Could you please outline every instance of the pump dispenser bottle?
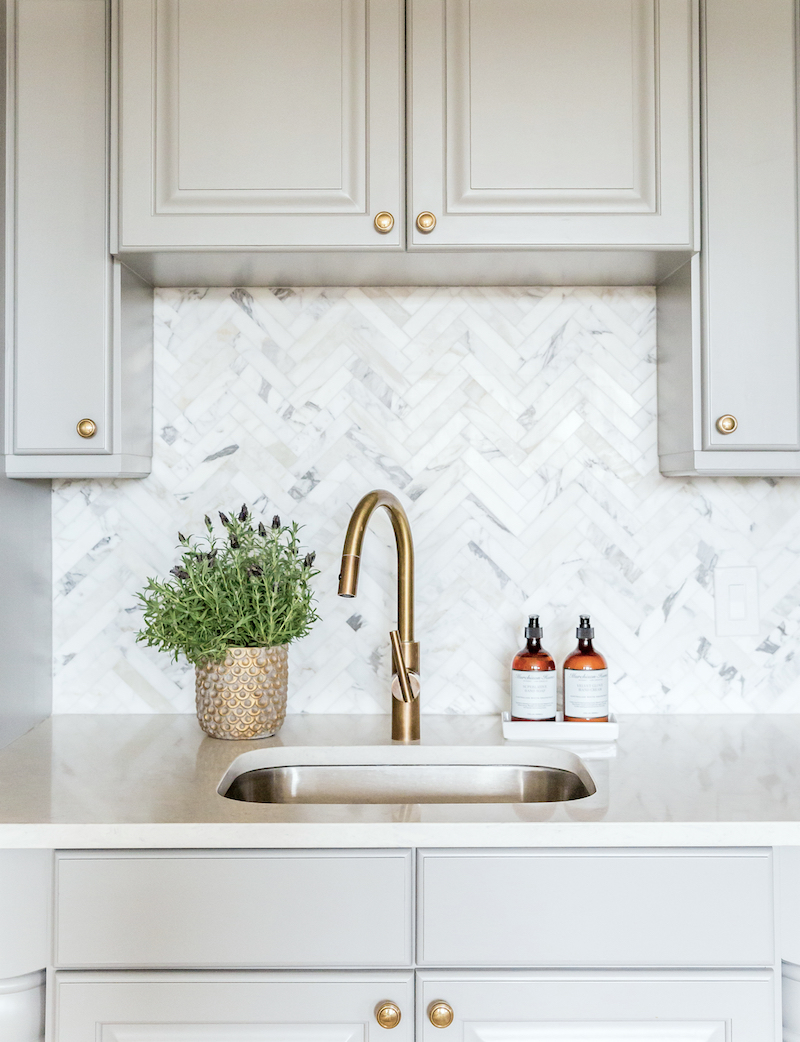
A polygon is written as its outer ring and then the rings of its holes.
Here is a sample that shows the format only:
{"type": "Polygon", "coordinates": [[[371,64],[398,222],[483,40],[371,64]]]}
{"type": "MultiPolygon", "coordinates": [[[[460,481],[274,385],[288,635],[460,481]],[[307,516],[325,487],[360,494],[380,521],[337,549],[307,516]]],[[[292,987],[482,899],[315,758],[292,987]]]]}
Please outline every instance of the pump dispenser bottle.
{"type": "Polygon", "coordinates": [[[606,659],[593,648],[594,629],[590,626],[590,616],[581,616],[579,626],[576,631],[578,642],[577,648],[564,661],[564,721],[608,722],[608,673],[606,659]]]}
{"type": "Polygon", "coordinates": [[[526,646],[514,657],[511,674],[511,720],[542,721],[552,721],[556,720],[557,698],[557,674],[555,662],[552,657],[541,645],[543,630],[539,624],[539,616],[532,615],[525,630],[526,646]]]}

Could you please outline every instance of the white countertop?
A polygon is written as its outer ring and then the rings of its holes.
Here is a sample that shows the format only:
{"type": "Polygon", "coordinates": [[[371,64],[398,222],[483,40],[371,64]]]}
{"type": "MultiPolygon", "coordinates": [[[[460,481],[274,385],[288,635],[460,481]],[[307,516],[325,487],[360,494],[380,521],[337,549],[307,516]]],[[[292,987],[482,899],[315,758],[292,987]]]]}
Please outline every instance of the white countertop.
{"type": "MultiPolygon", "coordinates": [[[[586,799],[554,804],[404,805],[258,805],[229,800],[217,794],[217,786],[236,755],[253,750],[278,750],[302,760],[304,748],[314,749],[318,761],[324,748],[380,746],[394,763],[403,758],[405,747],[389,742],[389,716],[290,715],[277,737],[256,742],[225,742],[204,737],[192,715],[54,716],[0,752],[0,848],[241,848],[466,846],[513,847],[800,845],[800,715],[718,716],[622,716],[615,757],[584,760],[598,791],[586,799]]],[[[436,761],[453,756],[452,746],[494,746],[526,756],[530,747],[502,739],[499,717],[422,716],[422,745],[436,761]]]]}

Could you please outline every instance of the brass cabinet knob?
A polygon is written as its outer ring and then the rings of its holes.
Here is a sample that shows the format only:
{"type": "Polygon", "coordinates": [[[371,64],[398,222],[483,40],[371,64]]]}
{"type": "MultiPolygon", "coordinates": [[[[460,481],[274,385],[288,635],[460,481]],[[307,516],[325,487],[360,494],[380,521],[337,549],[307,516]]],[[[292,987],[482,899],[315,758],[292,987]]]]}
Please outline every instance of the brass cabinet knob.
{"type": "Polygon", "coordinates": [[[738,422],[734,416],[729,414],[727,414],[718,418],[716,422],[716,429],[722,434],[726,435],[734,432],[738,426],[738,422]]]}
{"type": "Polygon", "coordinates": [[[77,423],[76,428],[79,435],[83,438],[87,439],[93,437],[95,434],[97,429],[97,425],[92,419],[84,418],[77,423]]]}
{"type": "Polygon", "coordinates": [[[396,1004],[387,1001],[379,1005],[375,1012],[376,1019],[378,1023],[382,1028],[389,1029],[395,1028],[400,1022],[401,1018],[401,1012],[399,1008],[396,1004]]]}
{"type": "Polygon", "coordinates": [[[433,213],[426,211],[419,213],[416,219],[416,226],[419,231],[425,233],[430,233],[436,227],[436,218],[433,213]]]}
{"type": "Polygon", "coordinates": [[[394,219],[392,214],[386,211],[381,211],[374,217],[374,226],[377,231],[384,234],[390,232],[394,225],[394,219]]]}
{"type": "Polygon", "coordinates": [[[445,1002],[441,1000],[437,1000],[428,1007],[428,1016],[431,1024],[437,1028],[447,1028],[452,1022],[454,1018],[454,1013],[452,1008],[445,1002]]]}

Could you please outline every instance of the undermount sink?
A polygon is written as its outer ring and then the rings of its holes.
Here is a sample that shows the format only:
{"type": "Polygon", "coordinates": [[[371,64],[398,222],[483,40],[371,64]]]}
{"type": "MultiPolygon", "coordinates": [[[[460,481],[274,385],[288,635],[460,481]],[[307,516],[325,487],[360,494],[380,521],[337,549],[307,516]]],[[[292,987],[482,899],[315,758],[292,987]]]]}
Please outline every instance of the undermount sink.
{"type": "MultiPolygon", "coordinates": [[[[233,800],[266,804],[430,804],[547,803],[583,799],[596,791],[591,778],[578,757],[564,750],[527,750],[506,762],[484,762],[490,757],[497,758],[498,749],[456,749],[439,747],[428,750],[421,748],[403,750],[404,756],[399,763],[395,750],[376,750],[368,757],[363,749],[354,751],[350,762],[307,762],[295,754],[293,763],[256,764],[257,753],[242,754],[231,766],[218,788],[219,794],[233,800]]],[[[316,750],[315,760],[324,751],[333,759],[341,757],[341,751],[316,750]]]]}

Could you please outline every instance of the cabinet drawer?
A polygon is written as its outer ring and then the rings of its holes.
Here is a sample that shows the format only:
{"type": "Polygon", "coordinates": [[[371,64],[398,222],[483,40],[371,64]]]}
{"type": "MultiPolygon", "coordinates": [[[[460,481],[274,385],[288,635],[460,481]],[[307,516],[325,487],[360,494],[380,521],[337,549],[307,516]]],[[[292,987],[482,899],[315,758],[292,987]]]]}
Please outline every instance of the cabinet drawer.
{"type": "Polygon", "coordinates": [[[420,894],[418,960],[422,965],[477,966],[765,966],[774,963],[771,851],[756,849],[745,851],[511,851],[499,853],[424,851],[419,854],[419,886],[420,894]]]}
{"type": "Polygon", "coordinates": [[[400,1009],[400,1022],[392,1031],[392,1042],[411,1042],[413,1034],[413,979],[410,972],[335,973],[219,972],[162,972],[96,973],[61,971],[55,976],[55,1042],[86,1042],[97,1039],[106,1042],[326,1042],[381,1042],[386,1031],[376,1022],[375,1007],[388,1000],[400,1009]]]}
{"type": "Polygon", "coordinates": [[[409,851],[329,852],[238,852],[232,853],[62,854],[57,857],[55,962],[56,966],[121,967],[399,966],[411,963],[411,855],[409,851]]]}

